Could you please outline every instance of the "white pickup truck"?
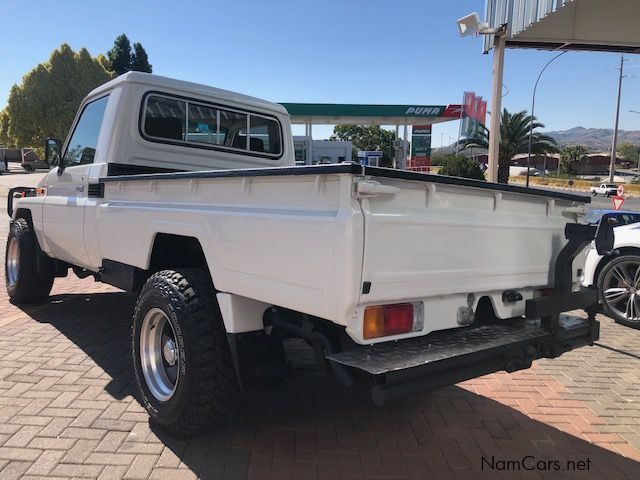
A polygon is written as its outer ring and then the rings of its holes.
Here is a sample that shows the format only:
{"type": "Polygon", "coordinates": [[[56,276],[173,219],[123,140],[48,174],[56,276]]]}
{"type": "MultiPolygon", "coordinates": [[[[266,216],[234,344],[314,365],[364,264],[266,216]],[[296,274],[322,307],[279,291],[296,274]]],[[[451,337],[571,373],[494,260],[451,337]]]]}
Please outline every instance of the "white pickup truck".
{"type": "Polygon", "coordinates": [[[590,186],[590,194],[593,196],[602,195],[608,197],[617,195],[618,186],[615,184],[604,184],[590,186]]]}
{"type": "Polygon", "coordinates": [[[55,278],[72,271],[138,294],[132,329],[132,360],[143,403],[155,423],[181,435],[204,429],[231,414],[238,392],[250,390],[267,376],[281,376],[286,364],[285,340],[300,337],[315,349],[319,368],[329,364],[339,380],[349,386],[357,376],[371,380],[373,402],[381,404],[393,397],[457,382],[499,370],[513,371],[530,367],[533,361],[592,343],[599,336],[595,313],[596,291],[579,287],[584,247],[594,239],[603,253],[612,242],[611,229],[579,224],[576,220],[589,197],[348,163],[296,167],[288,114],[283,106],[222,90],[142,73],[128,73],[95,89],[83,101],[65,143],[48,139],[45,154],[51,169],[37,188],[15,187],[7,198],[11,225],[6,252],[6,286],[15,303],[45,301],[55,278]],[[588,310],[588,318],[568,317],[559,313],[580,308],[588,310]]]}

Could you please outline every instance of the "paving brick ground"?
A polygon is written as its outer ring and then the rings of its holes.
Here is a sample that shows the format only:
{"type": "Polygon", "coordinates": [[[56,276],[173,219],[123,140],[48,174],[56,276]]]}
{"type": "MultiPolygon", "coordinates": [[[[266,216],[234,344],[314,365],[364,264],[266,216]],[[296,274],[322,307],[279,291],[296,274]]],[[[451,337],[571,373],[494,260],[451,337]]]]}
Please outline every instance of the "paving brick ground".
{"type": "MultiPolygon", "coordinates": [[[[2,287],[0,303],[0,478],[129,478],[133,479],[206,478],[253,479],[414,478],[418,479],[475,478],[636,478],[640,470],[640,332],[619,326],[603,317],[602,339],[598,345],[570,353],[560,359],[544,361],[532,369],[512,375],[496,374],[426,394],[416,395],[383,409],[369,405],[365,391],[344,389],[327,376],[313,372],[302,363],[294,365],[287,385],[246,399],[235,418],[216,432],[184,441],[150,429],[146,415],[136,399],[129,361],[128,336],[133,298],[110,287],[71,277],[57,281],[49,304],[21,309],[9,303],[2,287]],[[529,455],[527,466],[539,461],[558,461],[563,469],[567,461],[589,461],[589,471],[515,471],[490,470],[488,462],[520,460],[529,455]]],[[[506,468],[506,464],[495,463],[496,468],[506,468]]]]}
{"type": "Polygon", "coordinates": [[[214,432],[187,440],[171,437],[150,428],[147,417],[136,398],[129,360],[129,331],[133,298],[116,289],[72,276],[57,280],[49,303],[28,308],[11,306],[0,284],[0,479],[22,478],[177,479],[197,478],[248,479],[433,479],[518,478],[637,479],[640,472],[640,332],[619,326],[602,316],[602,337],[596,346],[581,349],[557,359],[541,361],[532,369],[514,374],[495,374],[430,393],[415,395],[382,409],[369,404],[365,390],[345,390],[329,377],[311,370],[304,361],[294,363],[287,384],[246,399],[233,419],[214,432]],[[526,458],[525,466],[548,468],[514,472],[512,462],[526,458]],[[585,469],[589,470],[564,470],[568,462],[585,469]]]}

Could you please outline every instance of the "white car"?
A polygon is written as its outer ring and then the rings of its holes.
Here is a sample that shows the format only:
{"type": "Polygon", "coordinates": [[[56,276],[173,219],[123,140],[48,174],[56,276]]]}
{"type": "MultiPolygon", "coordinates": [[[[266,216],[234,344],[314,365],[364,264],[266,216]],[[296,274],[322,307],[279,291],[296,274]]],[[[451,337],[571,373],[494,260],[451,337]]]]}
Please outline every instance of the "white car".
{"type": "Polygon", "coordinates": [[[640,328],[640,223],[635,223],[614,228],[615,236],[614,249],[610,255],[599,255],[593,244],[587,253],[583,278],[583,286],[597,286],[604,312],[618,323],[635,328],[640,328]]]}

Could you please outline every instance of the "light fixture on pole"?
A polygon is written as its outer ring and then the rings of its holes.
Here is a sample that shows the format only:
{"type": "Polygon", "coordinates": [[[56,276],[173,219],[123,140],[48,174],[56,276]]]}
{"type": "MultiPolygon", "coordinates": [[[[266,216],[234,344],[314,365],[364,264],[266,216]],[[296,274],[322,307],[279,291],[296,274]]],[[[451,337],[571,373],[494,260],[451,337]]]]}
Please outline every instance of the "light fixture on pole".
{"type": "Polygon", "coordinates": [[[542,74],[551,63],[561,56],[568,52],[564,51],[554,57],[546,63],[540,72],[538,76],[534,86],[532,98],[531,115],[531,119],[529,131],[528,146],[527,166],[526,177],[526,187],[529,187],[530,173],[530,164],[532,149],[532,133],[534,117],[535,100],[537,88],[540,79],[542,74]]]}
{"type": "Polygon", "coordinates": [[[494,53],[491,106],[491,111],[497,113],[491,116],[488,155],[488,182],[497,182],[499,145],[500,139],[500,118],[503,77],[504,65],[505,37],[507,33],[507,25],[504,24],[496,28],[490,28],[489,24],[480,21],[478,14],[474,12],[458,20],[459,34],[463,37],[474,34],[487,35],[494,35],[494,53]]]}

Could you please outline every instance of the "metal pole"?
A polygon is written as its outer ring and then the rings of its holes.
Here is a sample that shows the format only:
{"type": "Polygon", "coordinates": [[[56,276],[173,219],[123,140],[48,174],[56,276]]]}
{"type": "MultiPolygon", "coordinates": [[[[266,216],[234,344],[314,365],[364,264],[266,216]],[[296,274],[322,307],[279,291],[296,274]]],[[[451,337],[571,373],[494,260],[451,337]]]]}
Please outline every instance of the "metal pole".
{"type": "Polygon", "coordinates": [[[617,141],[619,118],[620,104],[621,96],[621,92],[623,73],[623,69],[624,59],[623,55],[621,55],[619,71],[618,91],[617,96],[617,101],[616,112],[613,135],[611,156],[609,178],[609,183],[613,183],[615,168],[617,141]]]}
{"type": "MultiPolygon", "coordinates": [[[[638,164],[637,169],[639,173],[640,171],[640,149],[637,149],[637,156],[638,164]]],[[[640,111],[633,110],[629,110],[629,112],[633,113],[640,114],[640,111]]]]}
{"type": "Polygon", "coordinates": [[[310,120],[308,129],[309,141],[309,164],[313,164],[313,138],[312,127],[312,123],[310,120]]]}
{"type": "Polygon", "coordinates": [[[506,30],[503,30],[494,36],[494,53],[492,91],[491,108],[492,115],[491,116],[489,141],[488,158],[488,181],[496,183],[498,179],[498,166],[500,135],[501,102],[502,92],[504,66],[505,36],[506,30]]]}
{"type": "MultiPolygon", "coordinates": [[[[399,169],[400,167],[401,161],[400,157],[401,153],[399,148],[394,148],[393,168],[395,169],[399,169]]],[[[395,130],[395,139],[397,142],[400,138],[400,126],[401,125],[397,124],[395,130]]]]}
{"type": "MultiPolygon", "coordinates": [[[[457,155],[459,152],[461,135],[462,131],[464,115],[463,115],[465,107],[464,102],[463,103],[462,107],[461,105],[459,120],[459,127],[457,140],[455,146],[455,151],[457,155]]],[[[466,93],[465,91],[465,96],[462,98],[466,97],[466,93]]]]}
{"type": "Polygon", "coordinates": [[[400,169],[404,170],[406,169],[407,153],[407,144],[408,128],[407,124],[404,125],[403,134],[403,140],[402,157],[400,167],[400,169]]]}
{"type": "Polygon", "coordinates": [[[532,149],[532,133],[534,117],[535,100],[538,83],[540,79],[542,74],[551,63],[561,56],[568,52],[564,51],[557,55],[547,62],[540,72],[535,83],[532,96],[531,119],[529,131],[528,148],[527,164],[526,179],[526,187],[529,187],[530,171],[530,164],[532,149]]]}

